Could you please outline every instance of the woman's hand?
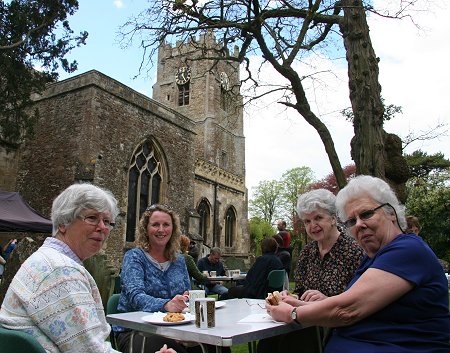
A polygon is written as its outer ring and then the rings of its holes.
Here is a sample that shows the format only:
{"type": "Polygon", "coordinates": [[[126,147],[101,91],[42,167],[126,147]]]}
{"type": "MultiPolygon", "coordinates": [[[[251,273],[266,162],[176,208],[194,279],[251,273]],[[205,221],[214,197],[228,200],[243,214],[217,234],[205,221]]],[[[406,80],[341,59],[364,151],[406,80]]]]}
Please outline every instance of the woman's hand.
{"type": "Polygon", "coordinates": [[[171,348],[167,348],[167,346],[165,343],[164,345],[161,349],[154,353],[177,353],[176,351],[171,348]]]}
{"type": "Polygon", "coordinates": [[[281,302],[277,305],[272,305],[266,304],[266,309],[269,315],[276,321],[291,323],[292,321],[290,314],[294,306],[290,305],[283,301],[284,302],[281,302]]]}
{"type": "Polygon", "coordinates": [[[187,306],[186,302],[190,301],[189,300],[189,297],[186,291],[183,295],[177,295],[171,300],[164,305],[164,309],[168,312],[182,312],[187,306]]]}
{"type": "Polygon", "coordinates": [[[308,302],[311,301],[319,301],[327,298],[327,296],[326,296],[319,291],[317,290],[306,290],[300,298],[300,300],[308,302]]]}

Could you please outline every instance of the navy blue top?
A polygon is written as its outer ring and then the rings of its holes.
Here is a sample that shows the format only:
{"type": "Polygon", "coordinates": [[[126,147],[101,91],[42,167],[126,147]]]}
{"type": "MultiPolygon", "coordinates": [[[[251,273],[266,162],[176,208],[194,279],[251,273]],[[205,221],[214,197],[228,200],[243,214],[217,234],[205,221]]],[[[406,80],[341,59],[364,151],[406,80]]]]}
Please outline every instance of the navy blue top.
{"type": "Polygon", "coordinates": [[[441,353],[450,353],[450,320],[448,294],[448,283],[442,267],[433,251],[420,237],[414,234],[401,234],[389,244],[379,250],[377,254],[372,258],[365,256],[348,287],[352,286],[367,269],[375,268],[392,273],[415,284],[413,289],[394,302],[370,316],[350,326],[335,329],[326,347],[325,353],[346,353],[351,352],[366,353],[441,353]]]}
{"type": "MultiPolygon", "coordinates": [[[[176,261],[171,263],[169,267],[164,271],[157,267],[147,256],[143,249],[135,248],[126,252],[123,262],[121,274],[121,278],[122,290],[118,306],[118,310],[122,312],[141,311],[153,312],[164,311],[164,305],[178,294],[182,294],[191,289],[190,285],[190,281],[184,258],[181,254],[177,255],[176,261]]],[[[122,331],[125,329],[114,326],[114,331],[122,331]]]]}

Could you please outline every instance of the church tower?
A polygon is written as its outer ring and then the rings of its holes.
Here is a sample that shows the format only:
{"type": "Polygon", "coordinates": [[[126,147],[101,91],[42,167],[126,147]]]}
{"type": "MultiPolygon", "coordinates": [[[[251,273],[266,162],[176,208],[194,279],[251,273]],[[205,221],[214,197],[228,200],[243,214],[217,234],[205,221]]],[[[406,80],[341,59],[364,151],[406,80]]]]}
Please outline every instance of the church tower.
{"type": "Polygon", "coordinates": [[[218,54],[219,45],[213,33],[210,32],[186,43],[178,42],[175,47],[163,42],[158,51],[157,81],[153,87],[153,99],[178,112],[187,117],[195,123],[196,139],[195,146],[192,146],[196,157],[195,174],[194,208],[200,216],[200,235],[206,246],[220,246],[225,254],[232,255],[248,251],[247,216],[247,195],[245,185],[245,141],[243,133],[243,115],[242,98],[240,94],[239,63],[234,61],[219,61],[214,59],[218,54]]]}

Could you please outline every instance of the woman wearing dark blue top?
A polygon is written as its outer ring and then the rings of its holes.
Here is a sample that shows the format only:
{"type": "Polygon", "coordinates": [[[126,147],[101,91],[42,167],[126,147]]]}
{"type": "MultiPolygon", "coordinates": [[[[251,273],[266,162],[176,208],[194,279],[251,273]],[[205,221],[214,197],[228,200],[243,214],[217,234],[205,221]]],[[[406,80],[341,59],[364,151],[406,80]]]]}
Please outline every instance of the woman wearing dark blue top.
{"type": "Polygon", "coordinates": [[[262,255],[257,258],[255,262],[249,270],[244,281],[244,284],[233,287],[227,293],[222,296],[223,299],[238,298],[251,298],[264,299],[267,295],[269,290],[268,281],[268,274],[273,270],[283,270],[283,265],[277,256],[276,253],[278,245],[275,239],[271,237],[267,238],[264,238],[261,243],[261,247],[262,255]]]}
{"type": "MultiPolygon", "coordinates": [[[[267,306],[267,310],[275,320],[289,322],[295,321],[307,325],[319,325],[334,328],[325,349],[326,353],[345,353],[349,352],[368,353],[450,353],[450,316],[448,306],[448,285],[443,269],[434,253],[422,239],[415,234],[404,234],[403,230],[406,225],[404,209],[387,183],[380,179],[369,176],[358,176],[350,181],[337,195],[336,203],[338,214],[348,229],[367,254],[345,292],[316,302],[302,302],[285,296],[280,306],[267,306]]],[[[291,352],[302,351],[298,349],[291,352]]]]}

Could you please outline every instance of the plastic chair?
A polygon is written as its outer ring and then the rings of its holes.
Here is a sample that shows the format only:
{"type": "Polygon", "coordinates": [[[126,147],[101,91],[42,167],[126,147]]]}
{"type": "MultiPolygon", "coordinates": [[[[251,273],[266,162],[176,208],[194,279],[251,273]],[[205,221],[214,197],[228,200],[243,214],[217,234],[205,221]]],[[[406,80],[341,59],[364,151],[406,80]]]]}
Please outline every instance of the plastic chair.
{"type": "Polygon", "coordinates": [[[47,353],[44,349],[36,339],[31,335],[25,332],[17,330],[11,330],[0,327],[0,331],[1,353],[15,353],[19,352],[36,353],[47,353]]]}
{"type": "MultiPolygon", "coordinates": [[[[112,294],[108,300],[107,304],[106,313],[107,315],[112,314],[120,313],[121,311],[118,310],[118,305],[120,297],[120,294],[112,294]]],[[[110,342],[113,349],[118,350],[118,347],[114,332],[111,328],[110,337],[110,342]]],[[[143,337],[142,347],[140,351],[143,351],[143,348],[145,345],[146,336],[144,334],[143,337]]],[[[131,342],[133,342],[135,332],[133,331],[130,338],[131,342]]],[[[133,353],[133,349],[131,344],[129,353],[133,353]]],[[[139,331],[138,334],[142,334],[139,331]]]]}
{"type": "MultiPolygon", "coordinates": [[[[107,315],[110,314],[114,314],[119,313],[118,309],[117,309],[120,297],[120,294],[114,294],[108,299],[106,311],[107,315]]],[[[113,349],[117,349],[117,344],[114,333],[111,329],[110,338],[111,345],[113,349]]]]}
{"type": "Polygon", "coordinates": [[[284,269],[282,270],[272,270],[268,275],[268,284],[269,292],[276,291],[274,290],[282,291],[285,283],[286,273],[284,269]]]}

